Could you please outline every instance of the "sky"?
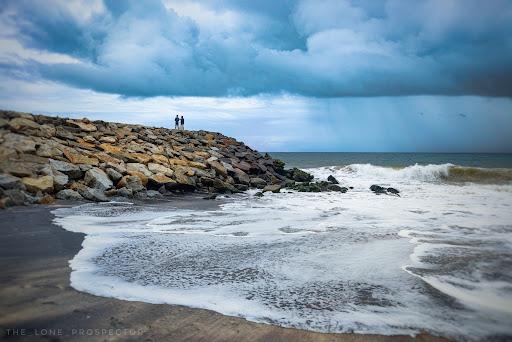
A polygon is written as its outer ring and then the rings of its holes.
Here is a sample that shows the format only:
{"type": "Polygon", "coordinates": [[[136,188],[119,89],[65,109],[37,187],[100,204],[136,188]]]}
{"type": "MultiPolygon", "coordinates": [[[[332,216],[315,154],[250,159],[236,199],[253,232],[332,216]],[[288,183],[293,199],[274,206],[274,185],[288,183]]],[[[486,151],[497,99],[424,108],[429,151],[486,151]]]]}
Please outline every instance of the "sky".
{"type": "Polygon", "coordinates": [[[172,127],[174,114],[184,114],[187,128],[218,131],[236,138],[261,151],[430,152],[512,152],[512,0],[273,0],[144,0],[48,0],[44,1],[3,0],[0,9],[0,108],[45,114],[172,127]]]}

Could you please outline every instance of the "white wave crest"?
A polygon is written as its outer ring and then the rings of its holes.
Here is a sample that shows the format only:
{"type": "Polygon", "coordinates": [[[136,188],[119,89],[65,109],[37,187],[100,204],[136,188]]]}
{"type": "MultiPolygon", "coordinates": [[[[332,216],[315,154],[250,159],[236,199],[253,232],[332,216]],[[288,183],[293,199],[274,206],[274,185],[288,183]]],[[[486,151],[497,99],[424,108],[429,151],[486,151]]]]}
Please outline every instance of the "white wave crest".
{"type": "Polygon", "coordinates": [[[429,182],[438,181],[449,176],[450,169],[454,164],[437,164],[421,165],[417,164],[405,167],[398,168],[378,166],[371,164],[353,164],[341,167],[332,167],[309,169],[317,178],[322,179],[326,178],[330,173],[342,177],[358,177],[366,179],[373,179],[385,181],[405,181],[409,180],[418,181],[425,181],[429,182]]]}

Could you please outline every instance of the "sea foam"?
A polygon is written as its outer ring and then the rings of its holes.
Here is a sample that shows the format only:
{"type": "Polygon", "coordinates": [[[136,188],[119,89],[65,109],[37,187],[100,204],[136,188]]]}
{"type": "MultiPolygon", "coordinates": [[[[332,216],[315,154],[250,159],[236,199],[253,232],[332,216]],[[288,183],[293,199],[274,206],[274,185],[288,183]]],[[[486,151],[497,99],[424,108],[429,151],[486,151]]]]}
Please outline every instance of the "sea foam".
{"type": "Polygon", "coordinates": [[[228,315],[240,316],[255,321],[325,332],[354,332],[388,334],[413,334],[422,331],[459,339],[511,338],[512,264],[512,188],[508,185],[451,184],[437,181],[451,165],[389,169],[365,165],[309,169],[320,180],[332,174],[344,185],[355,187],[347,193],[267,193],[263,198],[253,197],[254,191],[236,196],[216,210],[187,210],[158,206],[144,206],[128,203],[89,204],[55,210],[55,222],[67,229],[87,233],[82,249],[71,262],[71,283],[76,289],[98,295],[157,303],[177,304],[209,309],[228,315]],[[402,198],[370,193],[368,186],[376,183],[401,189],[402,198]]]}

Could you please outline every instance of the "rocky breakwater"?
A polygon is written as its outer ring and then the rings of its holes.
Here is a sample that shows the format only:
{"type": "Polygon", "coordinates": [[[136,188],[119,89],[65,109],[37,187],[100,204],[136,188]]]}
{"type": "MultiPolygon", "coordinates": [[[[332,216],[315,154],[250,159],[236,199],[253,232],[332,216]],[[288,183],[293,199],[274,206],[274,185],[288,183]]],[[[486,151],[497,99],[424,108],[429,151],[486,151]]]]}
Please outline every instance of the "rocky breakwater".
{"type": "Polygon", "coordinates": [[[295,181],[311,180],[311,176],[301,170],[284,170],[284,164],[250,148],[243,143],[218,133],[202,131],[184,131],[109,122],[72,119],[6,111],[0,111],[0,207],[36,203],[52,203],[55,198],[69,200],[107,201],[116,196],[141,198],[165,196],[170,193],[194,191],[209,193],[232,193],[246,190],[253,186],[267,191],[278,191],[284,185],[295,185],[295,181]]]}

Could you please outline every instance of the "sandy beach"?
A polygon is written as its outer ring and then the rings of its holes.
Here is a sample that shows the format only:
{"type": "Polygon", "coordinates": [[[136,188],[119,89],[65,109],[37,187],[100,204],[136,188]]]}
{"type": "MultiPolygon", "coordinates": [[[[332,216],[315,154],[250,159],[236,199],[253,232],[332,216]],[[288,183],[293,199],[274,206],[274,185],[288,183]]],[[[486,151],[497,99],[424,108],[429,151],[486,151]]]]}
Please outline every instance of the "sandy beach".
{"type": "MultiPolygon", "coordinates": [[[[0,311],[0,325],[2,337],[9,340],[21,340],[38,338],[55,341],[78,340],[124,340],[159,341],[163,340],[182,341],[371,341],[440,341],[444,339],[421,334],[415,338],[408,336],[390,336],[347,334],[327,334],[253,323],[240,318],[225,316],[211,311],[178,306],[125,301],[95,296],[74,290],[69,283],[70,270],[68,263],[81,248],[83,235],[69,232],[52,224],[52,209],[70,204],[57,204],[49,206],[17,207],[2,211],[0,224],[3,238],[0,242],[0,311]]],[[[172,201],[172,205],[186,208],[208,207],[217,204],[192,197],[172,201]]]]}

